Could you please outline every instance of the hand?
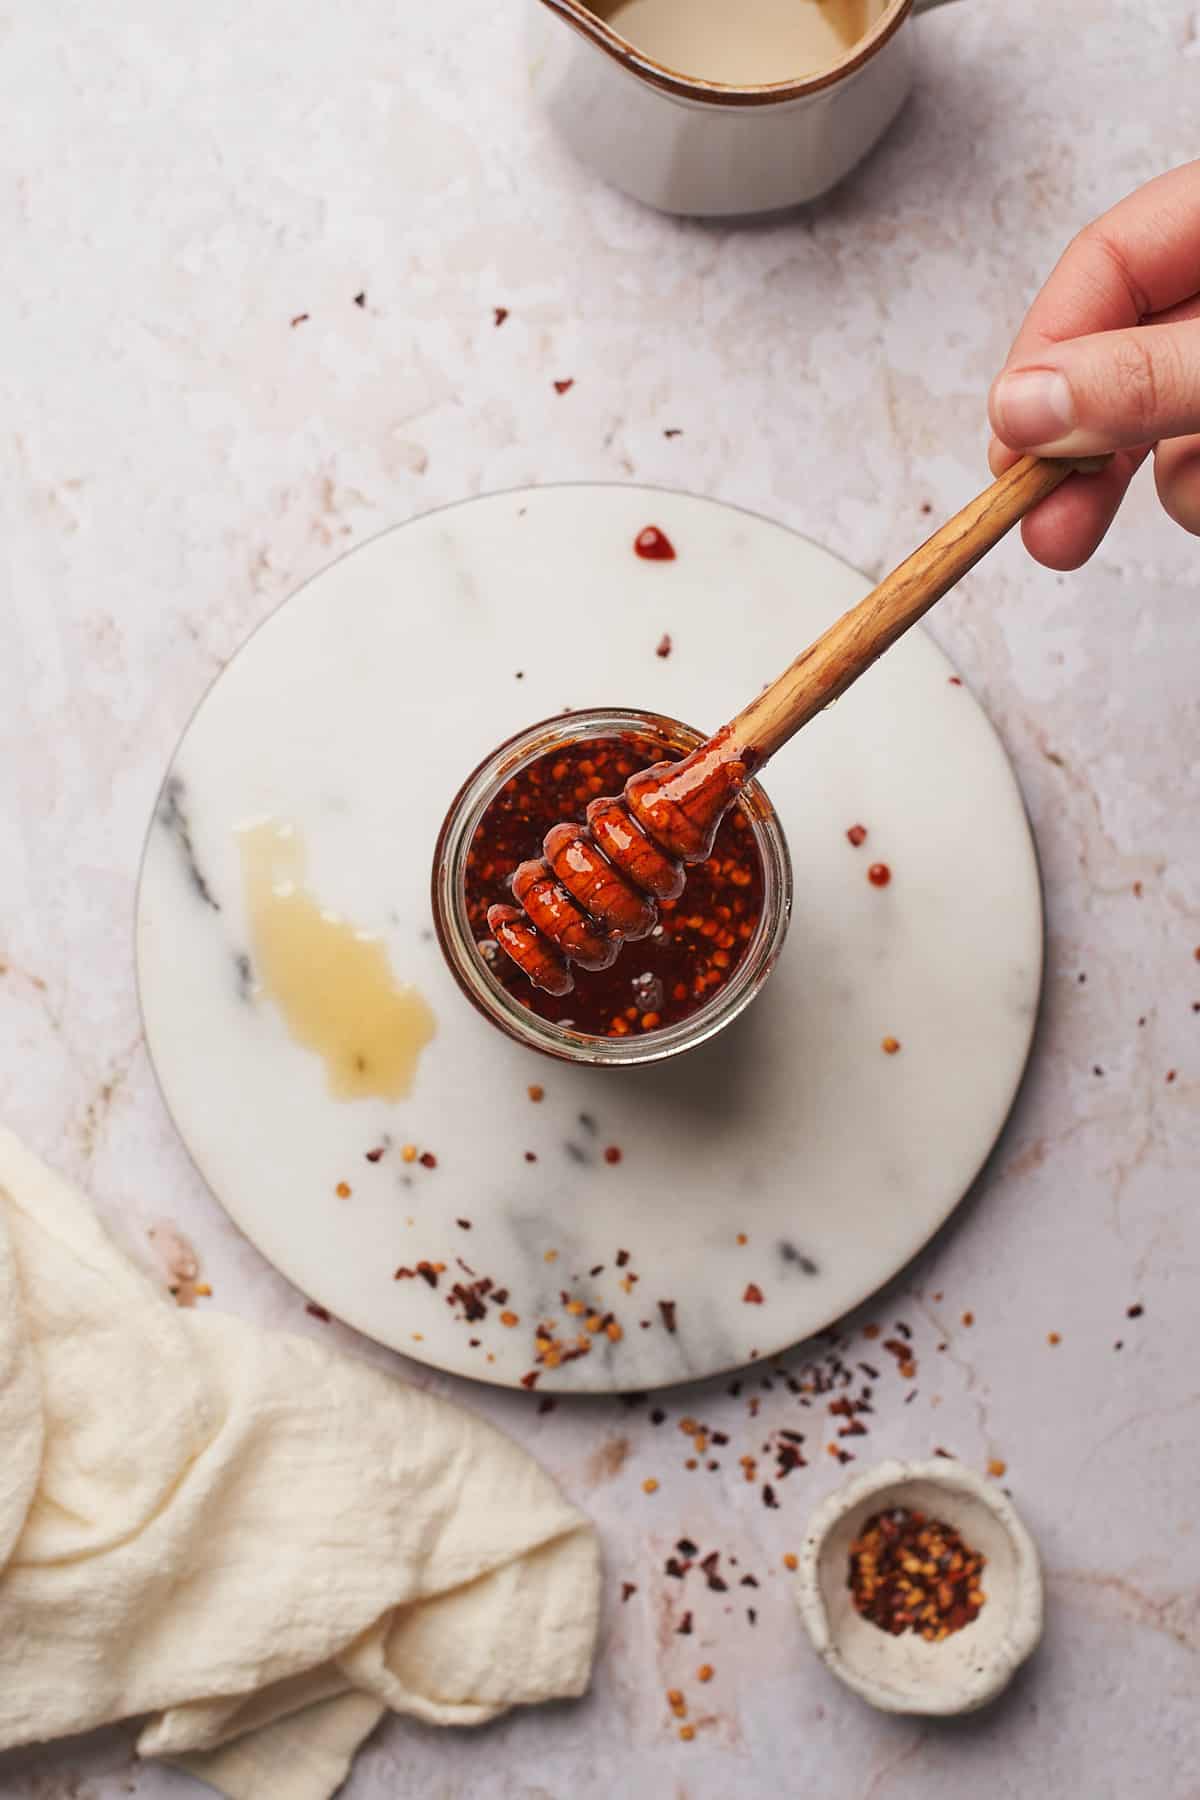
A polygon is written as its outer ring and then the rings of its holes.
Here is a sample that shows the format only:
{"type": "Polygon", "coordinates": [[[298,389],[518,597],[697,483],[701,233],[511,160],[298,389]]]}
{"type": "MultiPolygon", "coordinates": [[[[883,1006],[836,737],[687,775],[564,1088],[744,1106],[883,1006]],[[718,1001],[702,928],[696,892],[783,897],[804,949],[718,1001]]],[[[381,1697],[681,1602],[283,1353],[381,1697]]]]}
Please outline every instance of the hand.
{"type": "Polygon", "coordinates": [[[1098,474],[1074,476],[1027,517],[1021,530],[1027,549],[1040,563],[1057,570],[1075,569],[1089,558],[1104,536],[1139,465],[1153,451],[1158,495],[1168,515],[1189,532],[1200,534],[1200,162],[1194,162],[1150,182],[1083,230],[1069,246],[1031,308],[989,397],[989,414],[994,434],[988,456],[994,475],[1003,472],[1020,454],[1079,455],[1115,451],[1112,461],[1098,474]]]}

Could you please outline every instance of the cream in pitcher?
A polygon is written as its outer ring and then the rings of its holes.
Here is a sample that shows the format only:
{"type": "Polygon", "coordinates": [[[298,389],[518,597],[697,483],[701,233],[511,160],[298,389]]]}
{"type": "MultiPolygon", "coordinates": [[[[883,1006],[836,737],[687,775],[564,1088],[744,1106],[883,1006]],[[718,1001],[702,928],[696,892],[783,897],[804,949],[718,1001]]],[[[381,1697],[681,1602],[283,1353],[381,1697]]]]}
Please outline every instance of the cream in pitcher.
{"type": "Polygon", "coordinates": [[[740,86],[766,84],[815,73],[836,63],[885,11],[886,0],[721,0],[593,0],[589,9],[649,58],[684,75],[740,86]]]}
{"type": "Polygon", "coordinates": [[[532,40],[531,85],[556,128],[577,157],[622,191],[662,211],[701,216],[732,216],[762,213],[812,200],[838,183],[878,141],[902,106],[911,86],[915,14],[943,0],[559,0],[526,0],[532,40]]]}

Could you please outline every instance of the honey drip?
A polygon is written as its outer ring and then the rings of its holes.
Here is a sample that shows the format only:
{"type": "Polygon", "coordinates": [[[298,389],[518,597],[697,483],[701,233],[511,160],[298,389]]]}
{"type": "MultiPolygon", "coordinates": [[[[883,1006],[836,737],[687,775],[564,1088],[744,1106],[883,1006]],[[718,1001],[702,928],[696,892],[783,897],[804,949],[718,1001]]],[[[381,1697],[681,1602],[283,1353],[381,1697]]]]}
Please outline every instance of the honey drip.
{"type": "Polygon", "coordinates": [[[304,843],[292,825],[266,819],[237,831],[258,993],[268,996],[278,1007],[293,1039],[323,1057],[330,1094],[341,1101],[374,1096],[394,1101],[409,1093],[421,1051],[434,1035],[436,1024],[430,1007],[416,990],[395,981],[383,942],[322,907],[305,886],[307,859],[304,843]]]}

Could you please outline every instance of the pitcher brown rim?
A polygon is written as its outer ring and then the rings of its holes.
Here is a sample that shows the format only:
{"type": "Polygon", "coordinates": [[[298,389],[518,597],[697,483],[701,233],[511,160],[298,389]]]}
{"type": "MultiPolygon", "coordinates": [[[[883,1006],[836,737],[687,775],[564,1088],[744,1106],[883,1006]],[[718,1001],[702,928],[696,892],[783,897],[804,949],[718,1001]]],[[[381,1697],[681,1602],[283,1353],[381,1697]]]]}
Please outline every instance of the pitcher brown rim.
{"type": "Polygon", "coordinates": [[[778,104],[832,87],[864,66],[890,40],[912,10],[914,0],[901,0],[885,13],[846,58],[816,75],[778,83],[738,85],[685,76],[643,54],[578,0],[539,0],[541,4],[624,67],[658,89],[676,97],[698,99],[714,105],[751,106],[778,104]]]}

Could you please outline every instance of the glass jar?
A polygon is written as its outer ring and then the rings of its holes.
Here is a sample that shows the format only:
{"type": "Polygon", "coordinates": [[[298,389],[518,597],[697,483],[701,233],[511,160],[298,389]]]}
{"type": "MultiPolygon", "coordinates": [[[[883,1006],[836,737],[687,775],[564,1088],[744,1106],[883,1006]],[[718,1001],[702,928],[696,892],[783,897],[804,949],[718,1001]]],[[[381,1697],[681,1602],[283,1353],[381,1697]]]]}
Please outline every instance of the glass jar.
{"type": "MultiPolygon", "coordinates": [[[[540,757],[579,740],[637,734],[657,738],[665,750],[686,754],[705,741],[705,734],[657,713],[609,708],[575,712],[532,725],[500,745],[470,775],[449,808],[435,850],[432,885],[433,916],[444,956],[463,993],[490,1022],[525,1046],[567,1062],[597,1066],[627,1067],[663,1061],[705,1043],[742,1013],[759,992],[777,960],[787,930],[792,900],[792,869],[785,836],[771,803],[757,782],[748,782],[735,804],[746,816],[763,868],[763,902],[757,926],[729,980],[684,1020],[625,1037],[599,1036],[544,1019],[514,998],[491,972],[468,919],[465,881],[466,859],[479,824],[505,783],[540,757]]],[[[629,945],[621,954],[636,955],[636,945],[629,945]]]]}

